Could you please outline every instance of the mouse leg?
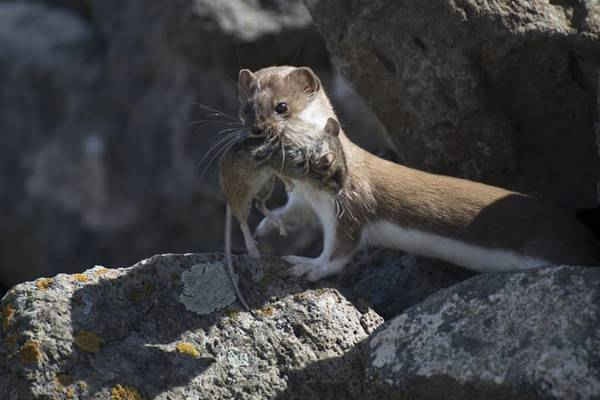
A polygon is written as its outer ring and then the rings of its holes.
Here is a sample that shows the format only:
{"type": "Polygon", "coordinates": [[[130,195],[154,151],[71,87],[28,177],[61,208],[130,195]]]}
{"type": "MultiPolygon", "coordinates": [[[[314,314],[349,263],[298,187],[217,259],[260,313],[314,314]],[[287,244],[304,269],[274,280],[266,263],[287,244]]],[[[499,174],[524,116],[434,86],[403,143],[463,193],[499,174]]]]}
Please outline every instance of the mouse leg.
{"type": "Polygon", "coordinates": [[[269,235],[273,229],[280,228],[276,220],[281,220],[285,226],[287,231],[295,231],[300,227],[309,229],[315,226],[318,222],[316,217],[310,206],[301,194],[294,191],[288,194],[288,202],[283,206],[274,210],[270,210],[270,216],[263,218],[256,228],[255,234],[259,237],[263,237],[269,235]]]}
{"type": "Polygon", "coordinates": [[[255,201],[257,209],[268,219],[270,219],[279,229],[279,234],[282,236],[287,236],[287,232],[284,224],[281,218],[273,212],[266,207],[266,202],[272,195],[275,185],[276,176],[273,176],[270,181],[256,196],[255,201]]]}
{"type": "Polygon", "coordinates": [[[287,236],[287,231],[284,223],[282,219],[278,215],[267,208],[264,202],[258,200],[257,207],[260,212],[276,226],[277,226],[279,230],[279,234],[282,236],[287,236]]]}
{"type": "Polygon", "coordinates": [[[248,224],[245,222],[240,224],[240,228],[243,235],[247,251],[250,257],[255,258],[260,258],[260,253],[257,246],[255,241],[252,235],[248,224]]]}

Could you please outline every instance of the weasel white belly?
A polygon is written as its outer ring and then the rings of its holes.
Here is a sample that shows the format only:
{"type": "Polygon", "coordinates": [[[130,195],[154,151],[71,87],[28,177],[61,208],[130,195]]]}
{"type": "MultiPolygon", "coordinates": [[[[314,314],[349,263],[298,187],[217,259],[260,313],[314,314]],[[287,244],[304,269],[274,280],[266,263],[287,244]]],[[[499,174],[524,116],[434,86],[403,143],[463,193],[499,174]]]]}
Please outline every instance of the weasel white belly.
{"type": "Polygon", "coordinates": [[[412,229],[407,229],[393,223],[384,221],[368,223],[362,231],[361,240],[362,244],[398,249],[414,254],[440,259],[480,272],[499,272],[537,268],[550,264],[544,260],[522,255],[510,250],[500,249],[490,249],[434,234],[412,229]]]}

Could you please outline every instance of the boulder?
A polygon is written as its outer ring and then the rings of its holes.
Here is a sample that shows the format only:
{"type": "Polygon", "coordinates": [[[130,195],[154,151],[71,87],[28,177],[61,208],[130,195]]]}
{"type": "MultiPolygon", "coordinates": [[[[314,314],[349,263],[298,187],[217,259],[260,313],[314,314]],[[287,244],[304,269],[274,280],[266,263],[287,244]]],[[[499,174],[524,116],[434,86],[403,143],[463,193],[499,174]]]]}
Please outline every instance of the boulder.
{"type": "Polygon", "coordinates": [[[600,118],[597,112],[597,72],[600,66],[600,10],[596,1],[489,0],[444,0],[428,2],[318,0],[305,0],[314,20],[324,37],[338,67],[367,101],[386,128],[399,160],[409,166],[430,171],[478,180],[538,195],[568,207],[595,207],[598,203],[597,185],[600,181],[600,161],[594,124],[600,118]]]}
{"type": "Polygon", "coordinates": [[[361,398],[354,392],[365,389],[347,384],[362,377],[360,353],[354,350],[383,320],[370,309],[360,311],[335,289],[303,286],[296,280],[284,278],[284,264],[274,259],[257,263],[243,257],[236,257],[236,278],[256,315],[238,309],[231,284],[219,254],[155,255],[129,268],[109,269],[99,266],[75,275],[63,274],[17,285],[6,294],[0,305],[2,319],[0,341],[0,398],[8,400],[36,398],[155,399],[187,398],[204,399],[262,399],[296,393],[347,393],[349,398],[361,398]]]}
{"type": "Polygon", "coordinates": [[[368,379],[372,398],[451,399],[535,399],[542,398],[565,399],[592,399],[600,397],[600,337],[598,329],[600,322],[600,268],[562,267],[548,268],[532,272],[505,274],[484,274],[436,293],[403,314],[389,321],[370,337],[368,344],[368,379]],[[393,397],[401,392],[403,397],[393,397]]]}

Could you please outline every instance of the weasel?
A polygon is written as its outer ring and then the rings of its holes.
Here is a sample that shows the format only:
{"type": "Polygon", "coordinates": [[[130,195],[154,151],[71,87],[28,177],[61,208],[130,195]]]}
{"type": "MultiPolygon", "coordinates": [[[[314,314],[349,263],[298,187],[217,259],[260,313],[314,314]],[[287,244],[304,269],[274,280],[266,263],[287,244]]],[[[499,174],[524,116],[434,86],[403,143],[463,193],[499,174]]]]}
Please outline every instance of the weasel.
{"type": "MultiPolygon", "coordinates": [[[[294,265],[292,272],[296,276],[306,275],[309,280],[316,280],[340,272],[358,249],[365,245],[383,246],[443,260],[480,272],[524,270],[552,264],[596,264],[600,258],[599,246],[588,231],[574,219],[562,211],[523,194],[471,181],[427,173],[384,160],[355,145],[341,131],[339,137],[347,165],[348,174],[338,195],[334,195],[302,180],[296,182],[285,206],[272,212],[286,223],[299,215],[298,210],[308,204],[316,213],[324,234],[324,243],[321,255],[315,258],[287,256],[286,260],[294,265]],[[341,203],[342,213],[335,207],[341,203]]],[[[307,67],[296,68],[284,66],[266,68],[255,73],[245,70],[240,72],[240,85],[244,86],[246,102],[243,109],[250,114],[254,131],[276,136],[290,120],[300,120],[318,125],[320,121],[336,116],[317,76],[307,67]],[[286,104],[287,114],[275,116],[272,109],[282,103],[286,104]]],[[[274,227],[273,221],[267,216],[256,229],[259,236],[274,227]]],[[[315,132],[307,129],[306,136],[313,136],[315,132]]]]}

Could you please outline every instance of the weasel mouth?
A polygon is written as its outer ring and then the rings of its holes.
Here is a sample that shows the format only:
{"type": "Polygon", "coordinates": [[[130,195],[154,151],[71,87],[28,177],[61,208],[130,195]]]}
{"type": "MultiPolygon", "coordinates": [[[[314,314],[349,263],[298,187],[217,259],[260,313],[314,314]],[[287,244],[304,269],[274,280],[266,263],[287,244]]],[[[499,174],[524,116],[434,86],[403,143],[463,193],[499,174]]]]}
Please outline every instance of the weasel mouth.
{"type": "Polygon", "coordinates": [[[264,130],[257,127],[252,127],[249,131],[249,136],[252,137],[263,137],[265,136],[265,132],[264,130]]]}

